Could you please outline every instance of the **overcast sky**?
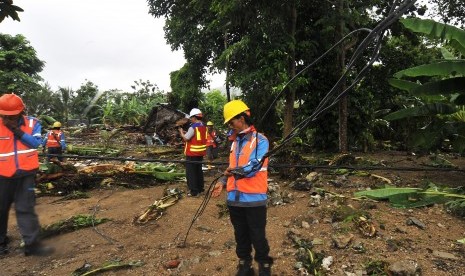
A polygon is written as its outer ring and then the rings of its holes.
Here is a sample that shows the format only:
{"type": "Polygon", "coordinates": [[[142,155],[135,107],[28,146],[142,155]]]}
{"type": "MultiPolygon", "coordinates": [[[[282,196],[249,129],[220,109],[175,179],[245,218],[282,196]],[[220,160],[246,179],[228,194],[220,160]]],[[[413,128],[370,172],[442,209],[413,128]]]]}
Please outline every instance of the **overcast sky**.
{"type": "MultiPolygon", "coordinates": [[[[131,91],[130,87],[136,79],[149,80],[163,90],[171,92],[169,73],[181,68],[185,62],[182,52],[172,52],[170,46],[166,44],[163,30],[164,20],[155,18],[147,13],[149,9],[145,0],[14,0],[14,4],[25,10],[20,15],[21,22],[14,21],[10,18],[5,19],[0,25],[0,32],[13,35],[23,34],[37,52],[38,58],[46,62],[44,70],[40,74],[55,90],[59,87],[70,87],[76,91],[86,79],[91,81],[98,86],[100,90],[117,89],[131,91]]],[[[212,77],[211,88],[221,87],[224,81],[219,75],[212,77]]]]}

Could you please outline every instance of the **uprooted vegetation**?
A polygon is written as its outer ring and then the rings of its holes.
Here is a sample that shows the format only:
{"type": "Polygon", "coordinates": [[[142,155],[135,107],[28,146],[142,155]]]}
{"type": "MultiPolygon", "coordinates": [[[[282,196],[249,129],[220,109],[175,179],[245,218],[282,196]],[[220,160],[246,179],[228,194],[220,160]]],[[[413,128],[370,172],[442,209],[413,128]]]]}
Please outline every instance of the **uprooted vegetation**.
{"type": "MultiPolygon", "coordinates": [[[[400,152],[340,155],[321,154],[303,155],[296,152],[292,156],[286,155],[274,157],[270,167],[269,211],[267,231],[272,254],[275,259],[274,274],[283,275],[389,275],[401,264],[405,271],[416,271],[419,267],[424,275],[459,275],[465,268],[460,259],[465,258],[463,208],[461,181],[465,162],[461,157],[449,155],[431,156],[415,156],[400,152]]],[[[19,275],[31,269],[50,275],[64,275],[83,268],[82,273],[95,273],[88,266],[92,263],[97,271],[119,269],[121,274],[144,275],[228,275],[235,270],[234,239],[223,197],[211,200],[201,217],[195,222],[185,247],[178,247],[186,231],[203,198],[182,197],[186,187],[182,163],[158,162],[156,160],[179,160],[183,158],[179,149],[168,147],[128,145],[117,157],[98,153],[103,159],[69,158],[64,162],[50,163],[42,166],[38,179],[39,204],[37,208],[43,225],[56,229],[46,242],[73,245],[65,248],[59,247],[57,253],[49,258],[51,262],[34,262],[28,267],[8,265],[17,262],[21,255],[13,254],[2,260],[9,269],[6,275],[19,275]],[[138,162],[128,159],[140,159],[144,162],[138,162]],[[101,218],[105,223],[97,223],[101,218]]],[[[224,151],[214,169],[205,171],[206,185],[225,168],[220,164],[227,159],[224,151]]],[[[11,229],[13,241],[19,240],[19,234],[11,229]]],[[[102,147],[98,143],[91,148],[102,147]]]]}

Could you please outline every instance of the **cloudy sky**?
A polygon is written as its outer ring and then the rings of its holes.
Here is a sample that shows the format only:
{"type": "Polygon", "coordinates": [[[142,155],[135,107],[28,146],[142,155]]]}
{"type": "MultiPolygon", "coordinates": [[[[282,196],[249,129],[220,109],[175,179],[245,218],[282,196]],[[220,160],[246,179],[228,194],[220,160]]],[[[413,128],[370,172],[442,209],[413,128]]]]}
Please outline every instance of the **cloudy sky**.
{"type": "MultiPolygon", "coordinates": [[[[0,25],[0,32],[13,35],[23,34],[35,49],[39,58],[47,63],[40,75],[56,90],[58,86],[78,89],[86,79],[91,81],[98,86],[100,90],[115,89],[131,91],[130,87],[136,79],[149,80],[163,90],[170,91],[170,84],[169,73],[182,67],[185,62],[182,52],[172,52],[170,46],[166,44],[163,30],[164,20],[155,18],[148,14],[148,7],[145,0],[14,0],[14,4],[24,9],[20,16],[21,22],[14,21],[10,18],[5,19],[0,25]]],[[[211,88],[221,87],[223,83],[221,76],[212,76],[211,88]]]]}

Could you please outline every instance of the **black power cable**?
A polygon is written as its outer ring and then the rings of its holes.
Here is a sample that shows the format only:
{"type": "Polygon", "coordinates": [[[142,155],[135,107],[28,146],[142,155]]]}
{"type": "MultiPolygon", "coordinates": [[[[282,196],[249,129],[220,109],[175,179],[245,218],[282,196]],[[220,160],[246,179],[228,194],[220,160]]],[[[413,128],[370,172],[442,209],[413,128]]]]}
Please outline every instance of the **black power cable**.
{"type": "MultiPolygon", "coordinates": [[[[312,114],[294,127],[287,136],[283,138],[280,144],[266,154],[257,168],[261,166],[265,158],[272,156],[291,140],[296,136],[312,122],[316,121],[322,114],[338,103],[340,99],[346,95],[362,78],[365,72],[377,59],[381,46],[382,39],[387,28],[397,20],[415,4],[416,0],[405,0],[395,9],[397,1],[394,1],[388,14],[387,17],[377,24],[368,34],[363,41],[359,44],[346,67],[346,69],[342,76],[320,102],[312,114]],[[376,42],[374,48],[371,59],[360,71],[353,82],[337,96],[334,96],[338,87],[347,79],[347,75],[354,66],[356,62],[367,48],[372,42],[376,42]],[[329,104],[331,97],[334,97],[333,101],[329,104]]],[[[312,66],[330,51],[329,50],[297,74],[298,75],[312,66]]],[[[357,31],[366,30],[368,29],[359,29],[352,32],[339,41],[337,44],[342,43],[349,35],[353,35],[357,31]]],[[[290,80],[278,95],[278,98],[290,82],[290,80]]],[[[262,117],[261,121],[264,121],[265,116],[262,117]]],[[[277,98],[274,99],[273,104],[276,102],[277,98]]],[[[331,47],[330,50],[334,49],[336,47],[331,47]]],[[[291,81],[295,79],[295,77],[291,79],[291,81]]]]}

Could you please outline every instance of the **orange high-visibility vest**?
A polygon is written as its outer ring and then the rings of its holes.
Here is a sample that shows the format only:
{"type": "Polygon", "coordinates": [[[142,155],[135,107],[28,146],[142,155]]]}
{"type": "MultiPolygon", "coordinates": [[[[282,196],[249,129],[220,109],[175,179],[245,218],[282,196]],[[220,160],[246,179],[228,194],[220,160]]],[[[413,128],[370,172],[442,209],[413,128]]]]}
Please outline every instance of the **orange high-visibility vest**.
{"type": "Polygon", "coordinates": [[[47,140],[46,147],[51,148],[57,148],[61,147],[60,140],[61,142],[61,137],[63,133],[61,130],[52,130],[47,133],[47,140]]]}
{"type": "Polygon", "coordinates": [[[196,123],[191,125],[191,126],[194,130],[194,134],[192,138],[188,141],[185,144],[184,152],[186,156],[204,156],[206,153],[206,149],[207,131],[205,126],[201,123],[196,123]]]}
{"type": "MultiPolygon", "coordinates": [[[[21,142],[19,139],[15,138],[13,133],[0,121],[0,176],[7,177],[13,176],[17,170],[31,171],[39,168],[39,166],[37,149],[31,148],[21,142]]],[[[20,128],[23,132],[31,135],[35,125],[38,121],[36,119],[24,117],[23,116],[25,124],[21,125],[20,128]]]]}
{"type": "Polygon", "coordinates": [[[209,146],[213,146],[215,149],[217,146],[214,139],[215,139],[216,136],[216,132],[215,131],[209,132],[207,130],[207,139],[206,144],[207,148],[209,146]]]}
{"type": "MultiPolygon", "coordinates": [[[[268,159],[266,159],[258,172],[254,176],[237,179],[232,176],[228,177],[227,184],[227,192],[237,190],[241,192],[248,193],[257,193],[266,194],[268,186],[267,183],[267,173],[268,159]]],[[[237,140],[232,143],[229,161],[230,166],[242,167],[248,164],[252,156],[254,158],[256,147],[258,143],[258,138],[267,139],[261,135],[256,132],[253,132],[250,138],[246,140],[245,144],[239,154],[239,158],[237,160],[238,150],[237,140]]]]}

